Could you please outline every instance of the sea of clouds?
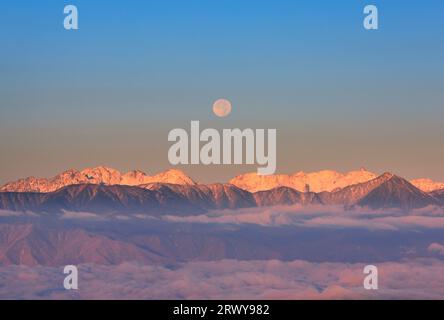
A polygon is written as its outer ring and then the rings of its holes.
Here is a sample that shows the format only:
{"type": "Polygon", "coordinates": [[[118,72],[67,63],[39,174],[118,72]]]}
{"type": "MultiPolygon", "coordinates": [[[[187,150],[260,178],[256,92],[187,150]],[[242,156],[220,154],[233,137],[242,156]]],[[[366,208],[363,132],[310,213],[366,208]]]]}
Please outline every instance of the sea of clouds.
{"type": "Polygon", "coordinates": [[[0,299],[180,299],[440,299],[444,298],[444,262],[432,259],[402,262],[400,263],[390,262],[379,264],[379,291],[366,291],[363,286],[363,264],[325,263],[312,263],[304,261],[281,262],[276,260],[264,261],[244,261],[228,260],[208,262],[190,262],[174,266],[154,266],[126,263],[116,266],[83,265],[79,267],[79,291],[67,291],[63,289],[63,281],[62,268],[12,266],[0,268],[0,299]]]}
{"type": "MultiPolygon", "coordinates": [[[[317,233],[321,229],[333,234],[343,235],[348,230],[362,230],[363,240],[352,238],[358,242],[346,244],[353,246],[361,246],[375,257],[392,243],[381,244],[377,242],[381,233],[402,244],[393,246],[390,250],[405,250],[408,254],[398,256],[391,251],[376,263],[379,270],[379,291],[368,291],[363,288],[363,268],[367,263],[358,263],[349,256],[337,261],[320,256],[313,260],[300,256],[299,260],[257,260],[231,259],[212,261],[191,261],[166,265],[146,265],[130,262],[112,266],[85,264],[79,266],[79,291],[66,291],[63,287],[63,267],[0,266],[0,299],[308,299],[444,299],[444,243],[440,230],[444,228],[444,209],[432,207],[406,212],[399,210],[370,210],[363,208],[345,210],[341,207],[309,206],[295,206],[213,211],[202,215],[181,217],[168,215],[158,218],[143,215],[129,216],[105,216],[88,213],[66,212],[59,218],[70,223],[101,224],[111,220],[123,227],[130,220],[150,224],[154,221],[161,221],[172,232],[182,225],[195,225],[197,233],[215,226],[234,226],[244,233],[244,226],[249,226],[247,234],[253,232],[250,238],[255,240],[256,230],[277,230],[270,233],[257,233],[263,236],[279,235],[282,227],[293,229],[297,236],[301,230],[317,233]],[[403,247],[403,238],[398,238],[407,231],[409,246],[403,247]],[[426,254],[419,255],[413,240],[426,254]]],[[[8,220],[23,216],[34,219],[39,216],[28,212],[23,214],[0,211],[0,218],[8,220]]],[[[332,242],[335,238],[327,238],[329,252],[334,248],[342,255],[340,245],[332,242]]],[[[302,241],[296,248],[308,245],[302,241]]],[[[227,239],[233,235],[227,231],[227,239]]],[[[321,256],[326,249],[318,251],[321,256]]]]}

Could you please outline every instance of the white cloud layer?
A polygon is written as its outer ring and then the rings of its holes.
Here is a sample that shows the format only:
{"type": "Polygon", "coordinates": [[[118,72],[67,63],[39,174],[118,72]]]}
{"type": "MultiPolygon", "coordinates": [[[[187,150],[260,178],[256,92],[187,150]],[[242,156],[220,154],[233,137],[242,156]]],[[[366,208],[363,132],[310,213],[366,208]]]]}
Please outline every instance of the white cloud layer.
{"type": "Polygon", "coordinates": [[[444,262],[432,259],[399,263],[389,262],[378,264],[380,289],[376,291],[366,291],[362,285],[364,277],[362,264],[325,263],[311,263],[304,261],[283,262],[275,260],[265,261],[245,261],[227,260],[211,262],[191,262],[172,268],[125,263],[117,266],[83,265],[79,267],[79,291],[64,291],[62,268],[12,266],[0,268],[0,299],[24,298],[29,299],[249,299],[407,299],[411,298],[444,299],[444,262]]]}
{"type": "MultiPolygon", "coordinates": [[[[160,219],[166,222],[195,223],[205,224],[209,223],[220,224],[249,224],[272,227],[291,226],[314,228],[348,228],[372,230],[389,230],[393,231],[418,228],[431,229],[444,229],[444,208],[432,206],[405,212],[400,209],[383,209],[375,210],[359,207],[345,210],[343,206],[310,205],[312,206],[293,205],[291,206],[281,206],[228,210],[215,210],[204,214],[183,216],[169,215],[158,217],[147,215],[101,215],[92,213],[64,211],[62,215],[53,217],[65,220],[79,220],[103,222],[114,221],[127,221],[134,220],[147,221],[160,219]]],[[[41,217],[41,215],[30,212],[23,213],[0,210],[0,217],[41,217]]]]}
{"type": "Polygon", "coordinates": [[[396,209],[388,210],[373,210],[362,208],[358,208],[347,210],[339,206],[304,206],[297,205],[293,206],[284,206],[214,211],[203,215],[182,217],[174,216],[164,216],[164,220],[176,222],[203,223],[234,224],[254,224],[264,226],[286,226],[290,225],[302,227],[352,228],[361,228],[371,230],[397,230],[409,228],[416,228],[439,229],[444,228],[444,209],[436,207],[429,207],[417,210],[413,210],[408,213],[396,209]]]}

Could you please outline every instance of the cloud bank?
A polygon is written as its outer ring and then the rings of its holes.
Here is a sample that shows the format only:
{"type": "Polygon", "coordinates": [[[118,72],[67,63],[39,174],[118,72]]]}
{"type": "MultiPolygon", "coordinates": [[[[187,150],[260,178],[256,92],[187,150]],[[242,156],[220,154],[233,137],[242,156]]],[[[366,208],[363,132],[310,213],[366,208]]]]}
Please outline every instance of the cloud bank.
{"type": "Polygon", "coordinates": [[[62,268],[12,266],[0,268],[0,299],[7,299],[195,299],[411,299],[415,298],[432,299],[444,299],[444,262],[432,259],[396,263],[390,262],[379,264],[379,291],[368,291],[363,288],[363,264],[325,263],[311,263],[304,261],[281,262],[276,260],[264,261],[248,261],[227,260],[211,262],[190,262],[172,267],[143,265],[127,263],[116,266],[83,265],[79,267],[79,291],[64,291],[62,268]]]}
{"type": "MultiPolygon", "coordinates": [[[[98,222],[121,221],[151,221],[160,220],[164,222],[207,224],[233,224],[238,225],[247,224],[271,227],[293,226],[311,228],[341,228],[364,229],[372,231],[393,231],[409,229],[444,229],[444,208],[432,206],[407,212],[397,209],[383,209],[375,210],[359,207],[345,210],[343,206],[335,206],[313,205],[309,206],[293,205],[291,206],[281,206],[228,210],[214,210],[204,214],[181,216],[174,215],[152,216],[148,214],[106,215],[84,212],[65,211],[60,215],[54,215],[53,218],[70,221],[94,221],[98,222]]],[[[0,210],[0,218],[27,217],[39,218],[43,215],[30,212],[23,213],[0,210]]]]}
{"type": "Polygon", "coordinates": [[[370,230],[398,230],[412,228],[416,228],[439,229],[444,228],[444,209],[436,207],[429,207],[411,211],[407,214],[401,210],[391,209],[372,210],[364,208],[358,208],[347,210],[340,206],[304,206],[297,205],[293,206],[284,206],[230,210],[213,211],[203,215],[182,217],[174,216],[167,216],[163,217],[164,220],[174,222],[203,223],[232,224],[254,224],[264,226],[276,227],[283,226],[294,226],[312,228],[317,228],[321,227],[330,228],[360,228],[370,230]]]}

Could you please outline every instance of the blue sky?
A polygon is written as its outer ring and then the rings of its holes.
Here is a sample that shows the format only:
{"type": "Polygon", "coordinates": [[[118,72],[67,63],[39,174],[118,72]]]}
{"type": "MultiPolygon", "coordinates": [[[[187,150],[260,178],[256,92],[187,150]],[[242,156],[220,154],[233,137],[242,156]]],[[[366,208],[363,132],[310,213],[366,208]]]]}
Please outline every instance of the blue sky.
{"type": "MultiPolygon", "coordinates": [[[[444,180],[444,152],[441,144],[444,94],[444,26],[442,1],[355,1],[233,1],[43,1],[2,1],[0,16],[0,147],[4,155],[0,161],[0,183],[24,175],[49,175],[62,169],[105,164],[124,170],[136,167],[151,172],[167,168],[167,131],[177,127],[187,127],[190,120],[201,120],[206,126],[277,128],[279,133],[279,172],[332,168],[345,171],[364,166],[376,171],[390,170],[408,177],[428,176],[444,180]],[[380,14],[380,31],[367,31],[362,28],[363,9],[366,4],[377,4],[380,14]],[[222,97],[230,99],[235,107],[232,116],[222,122],[211,115],[211,102],[222,97]],[[63,4],[78,5],[80,30],[72,32],[63,29],[63,4]]],[[[185,170],[202,179],[223,179],[244,168],[213,169],[194,167],[185,170]]]]}

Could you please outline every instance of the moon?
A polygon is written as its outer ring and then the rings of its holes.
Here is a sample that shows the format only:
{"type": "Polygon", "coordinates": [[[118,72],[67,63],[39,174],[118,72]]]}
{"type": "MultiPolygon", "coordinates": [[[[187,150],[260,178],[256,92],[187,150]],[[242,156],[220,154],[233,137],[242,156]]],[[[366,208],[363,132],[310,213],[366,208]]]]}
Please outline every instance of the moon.
{"type": "Polygon", "coordinates": [[[213,105],[213,111],[216,116],[220,117],[224,117],[228,116],[231,112],[232,110],[232,106],[231,102],[225,99],[220,99],[216,101],[215,101],[213,105]]]}

